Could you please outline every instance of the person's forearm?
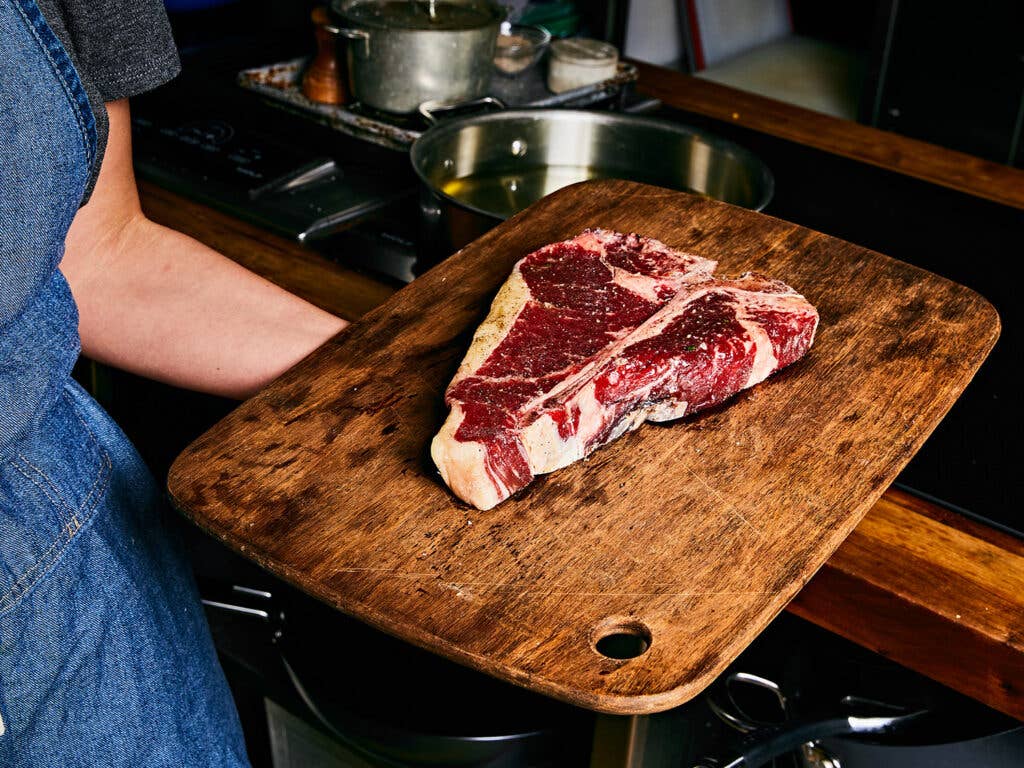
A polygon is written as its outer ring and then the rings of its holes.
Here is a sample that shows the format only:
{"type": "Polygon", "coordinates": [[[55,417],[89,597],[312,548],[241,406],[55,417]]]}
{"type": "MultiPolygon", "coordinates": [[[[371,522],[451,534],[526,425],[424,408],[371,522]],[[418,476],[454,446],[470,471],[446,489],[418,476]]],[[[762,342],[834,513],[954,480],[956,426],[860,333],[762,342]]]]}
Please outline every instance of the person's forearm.
{"type": "Polygon", "coordinates": [[[92,199],[78,212],[67,236],[62,268],[79,307],[83,351],[96,360],[175,385],[226,396],[244,397],[253,393],[347,325],[344,321],[277,287],[189,237],[148,221],[141,212],[132,168],[130,118],[127,99],[108,104],[110,130],[107,148],[92,199]]]}
{"type": "Polygon", "coordinates": [[[192,239],[138,216],[133,218],[90,259],[91,269],[69,277],[79,308],[83,350],[90,358],[154,379],[200,391],[243,398],[255,392],[344,327],[345,322],[297,298],[192,239]]]}

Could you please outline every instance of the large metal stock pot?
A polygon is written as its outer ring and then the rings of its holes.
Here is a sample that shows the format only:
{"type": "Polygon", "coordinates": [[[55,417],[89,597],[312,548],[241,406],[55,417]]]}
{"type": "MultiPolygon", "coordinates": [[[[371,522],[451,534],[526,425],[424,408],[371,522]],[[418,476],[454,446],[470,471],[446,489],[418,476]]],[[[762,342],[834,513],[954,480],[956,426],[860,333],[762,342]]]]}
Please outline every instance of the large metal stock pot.
{"type": "Polygon", "coordinates": [[[755,210],[762,210],[771,199],[775,183],[769,169],[754,155],[738,145],[696,129],[662,120],[625,114],[554,109],[499,112],[446,122],[432,127],[412,144],[411,161],[423,184],[421,196],[422,239],[433,257],[446,256],[541,197],[569,184],[593,178],[619,178],[696,193],[755,210]]]}
{"type": "Polygon", "coordinates": [[[499,26],[505,15],[504,9],[490,0],[332,0],[330,7],[335,26],[327,28],[347,39],[346,56],[351,92],[356,100],[375,109],[393,113],[411,113],[426,101],[459,102],[481,97],[488,88],[493,67],[492,62],[499,26]]]}

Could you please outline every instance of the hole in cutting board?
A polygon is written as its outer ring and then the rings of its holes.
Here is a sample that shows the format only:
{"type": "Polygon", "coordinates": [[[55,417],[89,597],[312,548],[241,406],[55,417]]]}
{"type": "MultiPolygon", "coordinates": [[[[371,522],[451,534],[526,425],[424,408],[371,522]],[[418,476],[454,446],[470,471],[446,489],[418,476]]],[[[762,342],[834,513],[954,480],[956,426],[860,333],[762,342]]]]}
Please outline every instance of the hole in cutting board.
{"type": "Polygon", "coordinates": [[[607,658],[622,660],[632,659],[640,656],[648,650],[652,641],[651,631],[642,622],[631,619],[623,619],[609,618],[600,623],[595,629],[592,636],[592,644],[597,653],[607,658]]]}

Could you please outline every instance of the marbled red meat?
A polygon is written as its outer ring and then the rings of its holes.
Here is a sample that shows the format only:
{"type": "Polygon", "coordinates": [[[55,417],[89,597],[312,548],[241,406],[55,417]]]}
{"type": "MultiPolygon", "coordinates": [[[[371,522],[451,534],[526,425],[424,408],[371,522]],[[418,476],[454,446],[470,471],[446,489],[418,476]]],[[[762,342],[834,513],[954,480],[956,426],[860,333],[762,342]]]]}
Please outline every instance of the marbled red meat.
{"type": "Polygon", "coordinates": [[[451,412],[432,445],[432,455],[446,483],[461,499],[487,510],[527,484],[537,475],[568,465],[646,420],[671,420],[718,403],[801,357],[812,343],[818,317],[812,305],[785,284],[750,273],[731,281],[713,277],[715,262],[671,248],[653,239],[601,230],[590,230],[571,240],[546,246],[521,259],[500,291],[445,395],[451,412]]]}

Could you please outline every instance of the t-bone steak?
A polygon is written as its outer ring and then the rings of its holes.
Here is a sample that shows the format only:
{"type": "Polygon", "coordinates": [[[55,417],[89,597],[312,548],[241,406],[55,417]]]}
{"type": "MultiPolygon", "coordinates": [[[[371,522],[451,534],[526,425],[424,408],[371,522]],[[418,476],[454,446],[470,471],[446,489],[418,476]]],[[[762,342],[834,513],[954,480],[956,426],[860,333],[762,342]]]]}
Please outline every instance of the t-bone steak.
{"type": "Polygon", "coordinates": [[[535,476],[564,467],[648,420],[666,422],[714,405],[800,358],[811,346],[819,317],[814,307],[785,283],[751,273],[730,280],[713,277],[716,262],[673,249],[653,239],[603,230],[588,230],[574,239],[541,247],[518,262],[496,297],[445,395],[450,414],[431,445],[432,458],[453,493],[481,510],[488,510],[531,482],[535,476]]]}

